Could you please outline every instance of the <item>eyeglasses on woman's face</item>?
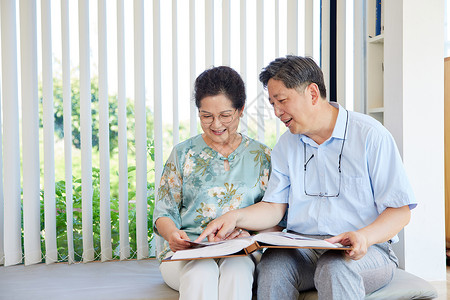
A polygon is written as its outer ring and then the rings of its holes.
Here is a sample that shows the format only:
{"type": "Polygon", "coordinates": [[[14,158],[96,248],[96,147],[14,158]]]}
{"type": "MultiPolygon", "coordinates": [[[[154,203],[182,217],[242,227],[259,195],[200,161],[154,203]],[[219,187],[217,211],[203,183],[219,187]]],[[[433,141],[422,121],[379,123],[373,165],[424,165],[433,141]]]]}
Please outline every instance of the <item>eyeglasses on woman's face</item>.
{"type": "MultiPolygon", "coordinates": [[[[233,112],[233,110],[225,111],[221,113],[217,116],[218,120],[224,125],[227,125],[231,123],[234,119],[235,114],[237,110],[236,108],[233,112]]],[[[199,111],[199,116],[201,123],[206,124],[204,125],[209,125],[213,123],[216,117],[213,114],[199,111]]]]}

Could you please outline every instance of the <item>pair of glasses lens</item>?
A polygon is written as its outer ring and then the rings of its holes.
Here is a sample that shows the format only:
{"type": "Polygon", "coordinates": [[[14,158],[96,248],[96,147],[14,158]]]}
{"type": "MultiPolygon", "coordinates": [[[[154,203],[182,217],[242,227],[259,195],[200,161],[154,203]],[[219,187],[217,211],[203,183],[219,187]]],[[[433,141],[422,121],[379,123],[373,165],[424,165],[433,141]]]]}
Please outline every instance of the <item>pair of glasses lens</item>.
{"type": "Polygon", "coordinates": [[[339,181],[337,193],[331,194],[327,192],[311,193],[307,192],[307,186],[306,182],[307,172],[307,166],[310,161],[314,158],[314,154],[313,153],[307,161],[306,159],[306,145],[307,144],[303,143],[304,147],[304,188],[305,195],[310,196],[328,198],[337,197],[340,195],[341,181],[342,172],[341,171],[341,160],[344,146],[345,142],[347,129],[348,125],[348,110],[347,112],[346,121],[343,141],[342,142],[340,153],[338,159],[338,163],[339,181]]]}
{"type": "MultiPolygon", "coordinates": [[[[221,123],[225,125],[226,125],[232,122],[234,118],[235,113],[237,109],[236,110],[232,112],[228,112],[219,114],[218,118],[221,123]]],[[[212,123],[216,117],[211,114],[200,114],[199,116],[202,123],[208,125],[212,123]]]]}

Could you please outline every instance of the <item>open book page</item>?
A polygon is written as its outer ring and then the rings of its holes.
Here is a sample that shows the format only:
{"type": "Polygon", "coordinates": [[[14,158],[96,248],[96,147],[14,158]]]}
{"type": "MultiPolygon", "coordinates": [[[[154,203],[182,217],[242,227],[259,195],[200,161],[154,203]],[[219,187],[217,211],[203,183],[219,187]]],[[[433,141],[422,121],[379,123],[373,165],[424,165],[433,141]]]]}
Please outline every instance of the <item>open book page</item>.
{"type": "Polygon", "coordinates": [[[350,248],[337,244],[332,244],[326,241],[320,239],[316,239],[291,233],[277,232],[265,232],[253,236],[221,241],[219,242],[202,242],[200,243],[190,242],[192,247],[191,249],[177,251],[173,256],[165,261],[219,257],[235,255],[246,255],[258,249],[270,247],[289,248],[289,247],[296,248],[334,249],[344,250],[350,248]]]}
{"type": "Polygon", "coordinates": [[[183,250],[175,252],[171,259],[171,260],[188,259],[207,257],[213,257],[224,256],[234,254],[240,251],[254,243],[253,237],[245,237],[243,238],[239,238],[218,242],[212,243],[210,242],[202,247],[195,248],[191,249],[183,250]]]}
{"type": "Polygon", "coordinates": [[[226,242],[226,241],[211,242],[207,241],[201,242],[196,242],[184,239],[182,239],[190,244],[190,248],[200,248],[208,246],[215,245],[226,242]]]}
{"type": "Polygon", "coordinates": [[[326,241],[320,239],[316,239],[296,234],[280,232],[264,232],[266,233],[261,233],[254,236],[254,239],[260,243],[272,245],[277,246],[296,247],[319,248],[336,248],[343,246],[339,244],[333,244],[326,241]]]}

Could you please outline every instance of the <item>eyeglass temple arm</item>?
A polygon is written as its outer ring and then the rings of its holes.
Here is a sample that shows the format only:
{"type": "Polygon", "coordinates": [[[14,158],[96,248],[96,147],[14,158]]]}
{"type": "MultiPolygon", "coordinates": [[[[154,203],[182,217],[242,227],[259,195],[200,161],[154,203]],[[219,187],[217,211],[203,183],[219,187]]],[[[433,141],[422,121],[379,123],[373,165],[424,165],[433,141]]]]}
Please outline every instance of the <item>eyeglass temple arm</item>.
{"type": "Polygon", "coordinates": [[[304,171],[306,171],[306,167],[309,162],[314,156],[314,154],[312,154],[310,158],[305,162],[307,163],[304,163],[304,171]]]}

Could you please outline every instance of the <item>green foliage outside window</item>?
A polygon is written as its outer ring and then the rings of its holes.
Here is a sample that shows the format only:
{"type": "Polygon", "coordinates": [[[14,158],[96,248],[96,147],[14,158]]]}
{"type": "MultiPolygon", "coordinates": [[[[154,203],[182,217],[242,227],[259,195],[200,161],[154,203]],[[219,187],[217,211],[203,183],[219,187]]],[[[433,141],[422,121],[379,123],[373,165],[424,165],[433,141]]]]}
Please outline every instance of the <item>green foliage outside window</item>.
{"type": "MultiPolygon", "coordinates": [[[[72,121],[73,168],[73,240],[75,256],[74,261],[81,261],[83,252],[82,235],[82,204],[81,168],[74,152],[81,156],[79,152],[80,146],[80,103],[79,80],[74,78],[71,82],[72,121]]],[[[118,165],[116,159],[118,148],[118,118],[117,113],[118,107],[117,96],[109,96],[109,138],[111,162],[110,198],[111,220],[111,239],[114,259],[120,256],[118,181],[118,165]]],[[[94,77],[91,81],[92,140],[93,165],[92,170],[92,185],[93,195],[92,199],[93,233],[95,259],[100,259],[100,171],[96,166],[95,158],[98,158],[99,142],[98,135],[99,131],[98,112],[98,78],[94,77]]],[[[127,137],[128,159],[128,214],[129,236],[131,258],[136,258],[136,224],[135,161],[134,134],[135,130],[134,107],[133,102],[127,99],[127,137]]],[[[57,248],[60,261],[68,261],[66,200],[65,180],[58,180],[64,172],[64,165],[58,164],[58,160],[64,162],[64,157],[55,157],[57,180],[55,184],[56,219],[57,248]]],[[[148,226],[148,238],[149,244],[153,237],[152,220],[154,201],[154,182],[152,164],[154,160],[153,133],[153,115],[147,108],[147,133],[148,141],[147,145],[149,178],[147,186],[148,226]]],[[[53,82],[54,100],[55,137],[57,143],[64,138],[63,121],[63,88],[61,79],[55,76],[53,82]]],[[[41,190],[41,249],[45,258],[45,238],[44,190],[41,190]]],[[[41,95],[40,126],[42,127],[42,96],[41,95]]],[[[41,167],[41,184],[43,184],[43,176],[41,167]]],[[[40,96],[43,89],[40,85],[40,96]]]]}
{"type": "MultiPolygon", "coordinates": [[[[79,79],[73,79],[71,82],[72,130],[72,142],[75,148],[80,149],[81,145],[80,134],[80,98],[79,79]]],[[[55,77],[53,81],[54,93],[54,103],[55,135],[60,139],[64,138],[63,123],[63,87],[62,82],[59,78],[55,77]]],[[[99,151],[99,136],[98,107],[98,77],[93,77],[91,81],[91,99],[92,121],[92,148],[99,151]]],[[[110,152],[112,153],[118,148],[118,119],[117,115],[118,107],[117,95],[113,95],[109,97],[109,120],[110,152]]],[[[127,100],[127,121],[127,130],[132,134],[128,136],[134,143],[134,120],[133,103],[127,100]]],[[[151,141],[153,138],[153,118],[152,114],[149,110],[147,116],[147,136],[151,141]]]]}
{"type": "MultiPolygon", "coordinates": [[[[56,202],[56,228],[58,253],[61,261],[67,261],[68,257],[67,231],[66,198],[65,181],[58,181],[55,186],[56,202]]],[[[73,184],[73,239],[75,256],[74,261],[82,261],[83,246],[82,241],[82,204],[81,194],[82,190],[81,183],[81,179],[74,179],[73,184]]],[[[93,167],[93,197],[92,201],[93,205],[93,230],[94,248],[97,260],[100,254],[100,170],[93,167]]],[[[111,197],[110,201],[111,215],[111,235],[113,254],[114,258],[120,258],[119,215],[119,202],[117,198],[111,197]]],[[[129,190],[128,195],[129,204],[128,211],[129,234],[131,253],[133,258],[136,251],[136,230],[135,191],[129,190]]],[[[154,200],[154,183],[148,183],[147,188],[148,219],[148,232],[149,244],[153,236],[152,223],[154,200]]],[[[41,228],[45,227],[44,222],[45,218],[44,213],[44,194],[41,190],[41,228]]],[[[128,167],[128,176],[129,180],[134,180],[135,167],[128,167]]],[[[42,253],[45,253],[45,247],[44,234],[41,235],[41,243],[42,253]]]]}

